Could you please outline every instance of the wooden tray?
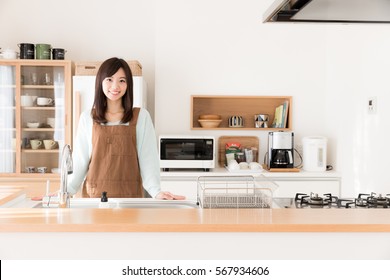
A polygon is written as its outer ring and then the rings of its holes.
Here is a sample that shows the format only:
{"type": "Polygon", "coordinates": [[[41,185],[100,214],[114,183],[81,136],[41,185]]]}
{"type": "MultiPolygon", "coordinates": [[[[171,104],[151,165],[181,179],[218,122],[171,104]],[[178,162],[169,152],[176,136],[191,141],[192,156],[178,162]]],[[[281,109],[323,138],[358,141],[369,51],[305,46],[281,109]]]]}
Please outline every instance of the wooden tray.
{"type": "Polygon", "coordinates": [[[225,162],[226,158],[225,153],[225,147],[226,143],[231,142],[236,142],[240,143],[242,148],[248,148],[253,147],[257,148],[258,152],[257,157],[259,156],[259,138],[255,136],[222,136],[218,138],[218,163],[221,167],[225,166],[225,162]]]}
{"type": "Polygon", "coordinates": [[[300,172],[300,169],[298,168],[271,168],[267,170],[270,172],[300,172]]]}

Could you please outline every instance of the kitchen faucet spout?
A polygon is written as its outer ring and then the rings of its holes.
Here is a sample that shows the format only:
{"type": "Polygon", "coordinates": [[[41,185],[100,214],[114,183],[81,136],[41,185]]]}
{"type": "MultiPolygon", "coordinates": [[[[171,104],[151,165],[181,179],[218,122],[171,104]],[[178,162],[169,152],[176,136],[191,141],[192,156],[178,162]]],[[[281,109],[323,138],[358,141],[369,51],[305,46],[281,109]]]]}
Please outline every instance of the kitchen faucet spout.
{"type": "Polygon", "coordinates": [[[72,174],[73,172],[73,165],[72,152],[70,146],[66,144],[63,148],[62,152],[61,161],[61,172],[59,196],[59,208],[69,208],[70,204],[69,199],[69,194],[67,190],[67,180],[68,174],[72,174]]]}

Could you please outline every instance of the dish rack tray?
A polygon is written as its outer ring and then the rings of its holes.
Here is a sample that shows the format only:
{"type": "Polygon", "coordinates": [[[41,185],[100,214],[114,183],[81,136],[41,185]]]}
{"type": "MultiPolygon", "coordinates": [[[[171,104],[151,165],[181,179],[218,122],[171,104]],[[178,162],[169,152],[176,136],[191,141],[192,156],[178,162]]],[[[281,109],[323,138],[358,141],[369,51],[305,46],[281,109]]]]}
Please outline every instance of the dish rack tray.
{"type": "Polygon", "coordinates": [[[276,184],[264,176],[256,177],[256,179],[252,176],[199,176],[197,182],[197,193],[199,205],[203,208],[272,208],[273,190],[277,188],[276,184]]]}

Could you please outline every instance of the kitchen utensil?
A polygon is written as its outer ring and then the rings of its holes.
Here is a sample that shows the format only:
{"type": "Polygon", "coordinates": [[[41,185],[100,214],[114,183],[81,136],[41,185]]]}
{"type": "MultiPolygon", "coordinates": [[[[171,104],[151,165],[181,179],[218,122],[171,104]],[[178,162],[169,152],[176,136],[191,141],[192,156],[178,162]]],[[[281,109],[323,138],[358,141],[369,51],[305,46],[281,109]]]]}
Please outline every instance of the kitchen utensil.
{"type": "Polygon", "coordinates": [[[36,172],[36,168],[33,166],[27,166],[26,168],[25,166],[25,171],[28,173],[35,173],[36,172]]]}
{"type": "Polygon", "coordinates": [[[36,139],[32,139],[34,140],[30,140],[31,148],[35,150],[41,148],[43,143],[41,142],[43,141],[36,139]]]}
{"type": "Polygon", "coordinates": [[[325,137],[317,136],[311,137],[305,137],[302,139],[303,147],[303,169],[306,171],[326,171],[327,155],[327,140],[325,137]]]}
{"type": "Polygon", "coordinates": [[[20,49],[20,59],[34,59],[35,57],[35,45],[30,43],[21,43],[17,45],[20,49]]]}
{"type": "Polygon", "coordinates": [[[21,106],[25,107],[29,107],[33,106],[33,97],[28,95],[22,95],[21,98],[21,106]]]}
{"type": "Polygon", "coordinates": [[[27,122],[27,127],[30,128],[38,128],[40,125],[40,123],[38,122],[27,122]]]}
{"type": "Polygon", "coordinates": [[[271,208],[273,192],[277,187],[275,183],[263,176],[258,176],[255,181],[254,176],[199,176],[197,184],[198,190],[197,192],[199,205],[203,208],[271,208]]]}
{"type": "Polygon", "coordinates": [[[53,105],[53,102],[54,100],[50,98],[42,97],[38,97],[37,100],[37,105],[42,106],[53,105]]]}
{"type": "Polygon", "coordinates": [[[37,172],[40,173],[46,173],[47,171],[47,167],[43,166],[41,167],[37,167],[37,172]]]}
{"type": "Polygon", "coordinates": [[[200,124],[203,128],[215,128],[219,126],[222,121],[223,120],[213,119],[200,119],[198,120],[200,124]]]}
{"type": "Polygon", "coordinates": [[[212,120],[220,120],[222,119],[221,115],[209,114],[202,114],[204,115],[200,115],[199,118],[199,119],[212,120]]]}
{"type": "Polygon", "coordinates": [[[257,128],[268,128],[269,115],[267,114],[256,114],[255,116],[254,114],[255,126],[257,128]]]}
{"type": "Polygon", "coordinates": [[[4,49],[6,50],[2,51],[1,55],[3,59],[17,59],[17,54],[18,56],[17,52],[11,49],[4,49]]]}
{"type": "Polygon", "coordinates": [[[279,131],[277,132],[269,132],[268,139],[268,157],[267,166],[269,170],[275,168],[279,169],[288,168],[294,168],[294,132],[287,132],[279,131]]]}
{"type": "Polygon", "coordinates": [[[52,51],[52,59],[55,60],[64,60],[65,58],[65,52],[67,51],[62,48],[53,48],[52,51]]]}
{"type": "Polygon", "coordinates": [[[242,127],[244,126],[243,117],[241,116],[231,116],[229,119],[229,127],[242,127]]]}
{"type": "Polygon", "coordinates": [[[50,49],[51,51],[51,45],[49,44],[36,44],[36,59],[51,59],[51,54],[50,49]]]}
{"type": "Polygon", "coordinates": [[[57,146],[58,146],[56,141],[49,139],[45,140],[43,140],[45,149],[48,150],[49,150],[57,148],[57,146]]]}
{"type": "Polygon", "coordinates": [[[46,85],[51,85],[51,75],[49,73],[45,73],[43,80],[43,84],[46,85]]]}
{"type": "Polygon", "coordinates": [[[37,85],[38,82],[37,73],[31,73],[31,84],[33,85],[37,85]]]}

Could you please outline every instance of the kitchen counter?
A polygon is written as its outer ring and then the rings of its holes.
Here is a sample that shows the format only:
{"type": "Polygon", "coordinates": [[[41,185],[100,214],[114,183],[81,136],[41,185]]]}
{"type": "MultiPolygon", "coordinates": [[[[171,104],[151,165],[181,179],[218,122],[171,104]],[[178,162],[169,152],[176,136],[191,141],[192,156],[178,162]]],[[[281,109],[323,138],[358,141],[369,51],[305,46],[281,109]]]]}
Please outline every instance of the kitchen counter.
{"type": "Polygon", "coordinates": [[[258,171],[243,170],[235,172],[229,172],[226,168],[222,167],[218,167],[209,170],[211,171],[205,172],[198,169],[174,169],[170,171],[162,171],[161,176],[163,179],[168,178],[185,177],[196,178],[200,176],[238,176],[249,175],[258,176],[263,175],[267,177],[273,178],[277,177],[278,178],[290,177],[299,178],[340,178],[341,174],[337,171],[315,172],[309,172],[301,170],[300,172],[269,172],[268,170],[258,171]]]}
{"type": "MultiPolygon", "coordinates": [[[[0,232],[16,232],[20,231],[41,232],[47,231],[52,232],[58,231],[63,232],[167,232],[312,232],[390,232],[390,209],[276,209],[202,209],[198,208],[188,209],[112,208],[108,209],[80,208],[68,209],[46,208],[0,208],[0,232]]],[[[0,188],[0,205],[6,206],[9,201],[21,196],[24,188],[12,188],[4,186],[0,188]]]]}
{"type": "Polygon", "coordinates": [[[0,232],[7,232],[390,232],[389,209],[255,209],[113,209],[20,209],[6,208],[0,210],[0,232]]]}
{"type": "MultiPolygon", "coordinates": [[[[170,259],[334,259],[390,259],[390,228],[389,209],[196,209],[58,209],[0,208],[0,259],[170,259]],[[316,248],[308,254],[308,248],[316,248]]],[[[20,194],[20,189],[14,192],[4,187],[0,189],[2,203],[20,194]]]]}

